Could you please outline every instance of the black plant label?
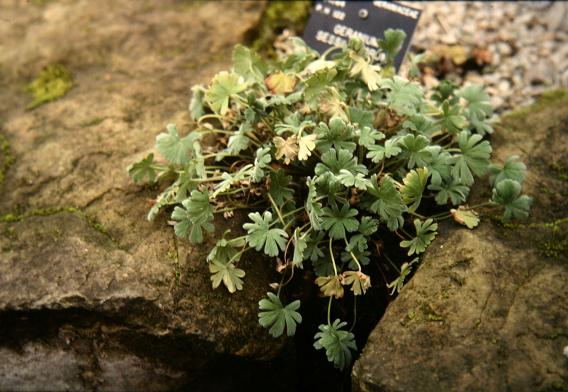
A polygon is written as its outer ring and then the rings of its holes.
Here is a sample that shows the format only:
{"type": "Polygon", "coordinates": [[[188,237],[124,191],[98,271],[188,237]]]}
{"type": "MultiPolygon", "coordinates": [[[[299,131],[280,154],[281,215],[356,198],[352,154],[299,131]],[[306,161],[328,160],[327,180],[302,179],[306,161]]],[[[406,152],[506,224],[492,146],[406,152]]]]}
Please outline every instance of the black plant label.
{"type": "Polygon", "coordinates": [[[406,38],[399,53],[395,59],[394,67],[398,71],[409,46],[420,17],[421,11],[396,2],[386,1],[341,1],[325,0],[315,2],[303,36],[306,43],[321,54],[332,46],[341,46],[346,45],[350,37],[358,37],[362,39],[368,51],[372,54],[376,54],[379,50],[378,40],[383,39],[385,30],[389,29],[402,29],[406,34],[406,38]]]}

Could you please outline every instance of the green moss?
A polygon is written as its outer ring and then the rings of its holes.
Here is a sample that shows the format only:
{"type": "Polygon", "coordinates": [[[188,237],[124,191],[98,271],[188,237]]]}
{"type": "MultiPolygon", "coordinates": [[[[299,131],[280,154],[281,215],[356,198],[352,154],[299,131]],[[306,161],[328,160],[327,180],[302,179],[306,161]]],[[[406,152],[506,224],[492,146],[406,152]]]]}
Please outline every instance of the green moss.
{"type": "MultiPolygon", "coordinates": [[[[568,232],[563,226],[568,224],[568,216],[551,222],[533,223],[528,224],[518,223],[503,223],[498,219],[493,220],[506,229],[517,230],[522,230],[535,229],[539,230],[537,238],[540,244],[541,254],[547,257],[556,258],[567,255],[568,245],[568,232]]],[[[534,237],[532,239],[536,241],[534,237]]]]}
{"type": "Polygon", "coordinates": [[[560,380],[555,380],[550,383],[539,389],[539,392],[568,392],[568,388],[564,382],[560,380]]]}
{"type": "Polygon", "coordinates": [[[430,321],[444,321],[443,317],[439,315],[430,313],[429,315],[428,313],[427,320],[430,321]]]}
{"type": "Polygon", "coordinates": [[[568,239],[564,236],[560,238],[554,237],[550,240],[543,242],[542,247],[543,253],[546,257],[557,258],[562,255],[566,255],[568,250],[568,239]]]}
{"type": "Polygon", "coordinates": [[[92,228],[96,231],[102,234],[114,242],[116,242],[105,227],[100,223],[96,217],[87,214],[81,210],[75,207],[66,207],[54,206],[56,207],[37,208],[26,211],[22,213],[6,213],[0,215],[0,223],[16,223],[32,217],[36,217],[49,216],[61,213],[71,213],[85,220],[89,225],[92,228]]]}
{"type": "Polygon", "coordinates": [[[79,125],[84,128],[97,125],[103,122],[104,120],[104,118],[99,117],[95,117],[91,119],[84,122],[79,125]]]}
{"type": "Polygon", "coordinates": [[[510,229],[546,229],[559,230],[559,226],[563,224],[568,223],[568,216],[551,222],[533,223],[528,224],[516,223],[503,223],[499,220],[503,227],[510,229]]]}
{"type": "Polygon", "coordinates": [[[175,47],[171,48],[164,48],[159,51],[160,55],[164,57],[170,58],[174,58],[184,53],[185,49],[181,47],[175,47]]]}
{"type": "Polygon", "coordinates": [[[7,213],[0,216],[0,223],[13,223],[18,222],[31,217],[44,216],[48,216],[63,212],[76,213],[82,212],[78,209],[73,207],[49,207],[45,208],[38,208],[30,210],[20,214],[14,213],[7,213]]]}
{"type": "Polygon", "coordinates": [[[553,162],[549,164],[549,167],[555,174],[559,179],[564,181],[568,181],[568,169],[557,162],[553,162]]]}
{"type": "Polygon", "coordinates": [[[284,29],[288,29],[293,33],[298,35],[302,33],[308,18],[311,6],[311,1],[270,1],[266,7],[257,28],[252,31],[248,38],[249,43],[254,50],[268,57],[274,57],[274,49],[273,44],[276,38],[284,29]]]}
{"type": "Polygon", "coordinates": [[[167,257],[171,260],[174,270],[176,284],[179,284],[181,279],[181,269],[179,261],[179,257],[177,243],[177,238],[175,234],[174,235],[167,252],[167,257]]]}
{"type": "Polygon", "coordinates": [[[553,106],[568,103],[568,89],[560,89],[544,92],[534,104],[524,108],[519,109],[505,115],[501,119],[502,122],[520,122],[525,120],[528,115],[549,106],[553,106]]]}
{"type": "Polygon", "coordinates": [[[43,104],[59,98],[65,95],[73,86],[73,79],[71,74],[64,65],[56,64],[48,66],[40,72],[39,76],[26,87],[26,89],[33,97],[33,101],[25,108],[29,110],[33,109],[43,104]]]}
{"type": "Polygon", "coordinates": [[[10,167],[12,166],[15,160],[11,150],[9,141],[0,133],[0,154],[1,152],[0,161],[0,186],[4,182],[5,176],[10,167]]]}

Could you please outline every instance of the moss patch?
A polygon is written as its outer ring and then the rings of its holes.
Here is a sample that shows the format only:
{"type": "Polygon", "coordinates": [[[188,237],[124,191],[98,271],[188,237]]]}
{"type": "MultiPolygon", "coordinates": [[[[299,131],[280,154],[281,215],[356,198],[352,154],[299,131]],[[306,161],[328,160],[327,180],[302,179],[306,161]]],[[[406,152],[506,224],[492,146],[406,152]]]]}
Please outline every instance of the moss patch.
{"type": "Polygon", "coordinates": [[[288,29],[294,34],[298,35],[302,33],[308,18],[311,5],[311,1],[270,1],[266,7],[258,26],[248,34],[247,40],[253,50],[258,52],[267,57],[274,57],[275,54],[273,44],[277,37],[283,30],[288,29]]]}
{"type": "Polygon", "coordinates": [[[79,125],[84,128],[94,126],[99,124],[103,122],[106,119],[99,117],[95,117],[91,119],[84,122],[79,125]]]}
{"type": "Polygon", "coordinates": [[[549,106],[554,105],[560,104],[568,102],[568,89],[559,89],[545,92],[539,98],[534,104],[524,108],[518,109],[513,112],[507,114],[503,116],[501,120],[503,123],[523,121],[526,117],[535,112],[543,109],[549,106]]]}
{"type": "Polygon", "coordinates": [[[33,109],[43,104],[57,99],[65,95],[73,86],[73,80],[72,75],[67,68],[59,64],[53,64],[42,70],[36,79],[29,84],[26,89],[33,97],[33,101],[26,107],[27,111],[33,109]]]}
{"type": "Polygon", "coordinates": [[[10,147],[9,141],[1,134],[0,135],[0,186],[4,182],[5,176],[7,171],[13,164],[15,160],[10,147]]]}
{"type": "Polygon", "coordinates": [[[28,218],[34,217],[49,216],[60,213],[69,213],[74,214],[87,222],[91,228],[109,238],[112,242],[117,242],[110,234],[106,228],[99,222],[97,218],[87,214],[81,210],[75,207],[63,207],[57,206],[55,207],[36,208],[20,213],[10,213],[0,214],[0,223],[14,223],[19,222],[28,218]]]}
{"type": "Polygon", "coordinates": [[[174,232],[172,241],[168,249],[167,254],[168,259],[171,261],[174,271],[175,280],[175,284],[178,285],[180,284],[181,274],[181,269],[179,261],[179,257],[177,243],[177,238],[174,232]]]}

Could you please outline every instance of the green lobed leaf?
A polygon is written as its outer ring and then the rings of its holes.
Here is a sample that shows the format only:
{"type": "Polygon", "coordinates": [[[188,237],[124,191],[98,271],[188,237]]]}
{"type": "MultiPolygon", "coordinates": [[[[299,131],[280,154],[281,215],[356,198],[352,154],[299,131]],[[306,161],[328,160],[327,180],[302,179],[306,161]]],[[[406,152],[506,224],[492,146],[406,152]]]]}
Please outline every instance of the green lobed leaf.
{"type": "Polygon", "coordinates": [[[528,216],[532,200],[528,195],[521,195],[521,184],[514,180],[508,178],[497,183],[493,189],[491,202],[504,206],[505,209],[502,220],[506,222],[513,218],[526,219],[528,216]]]}
{"type": "Polygon", "coordinates": [[[461,107],[457,103],[454,105],[450,105],[448,101],[444,101],[442,105],[442,113],[440,117],[437,122],[441,129],[451,134],[456,134],[464,129],[468,124],[466,117],[461,114],[461,107]]]}
{"type": "Polygon", "coordinates": [[[129,174],[135,182],[142,182],[146,176],[148,178],[148,182],[151,183],[155,182],[156,178],[156,171],[153,165],[154,163],[154,154],[150,153],[144,158],[140,161],[130,165],[127,170],[129,174]]]}
{"type": "Polygon", "coordinates": [[[318,105],[322,96],[325,95],[325,92],[331,84],[337,73],[337,69],[324,69],[317,72],[307,79],[305,84],[304,97],[306,101],[312,108],[316,108],[318,105]]]}
{"type": "Polygon", "coordinates": [[[474,181],[473,175],[480,176],[484,175],[488,169],[490,156],[492,149],[488,141],[482,141],[482,136],[477,134],[469,135],[467,131],[463,131],[458,134],[458,142],[461,153],[452,156],[452,162],[455,164],[451,171],[451,174],[456,182],[460,182],[468,186],[472,185],[474,181]]]}
{"type": "Polygon", "coordinates": [[[412,266],[419,261],[419,257],[415,257],[411,262],[407,262],[403,263],[400,270],[400,274],[398,278],[388,284],[387,283],[387,288],[391,288],[390,296],[391,294],[392,296],[395,292],[400,293],[404,285],[405,280],[412,270],[412,266]]]}
{"type": "Polygon", "coordinates": [[[180,138],[175,124],[168,124],[167,129],[168,133],[160,133],[156,138],[156,147],[162,156],[167,160],[173,164],[189,164],[193,144],[199,137],[197,133],[191,133],[183,138],[180,138]]]}
{"type": "Polygon", "coordinates": [[[271,212],[265,211],[262,216],[257,212],[248,214],[249,219],[253,221],[253,223],[244,223],[243,228],[248,231],[247,241],[251,247],[253,247],[258,251],[263,250],[263,252],[269,256],[274,257],[278,255],[280,250],[284,250],[287,242],[288,234],[283,230],[279,228],[270,228],[273,222],[273,218],[271,212]]]}
{"type": "Polygon", "coordinates": [[[362,173],[358,173],[354,174],[348,170],[344,169],[341,169],[339,174],[337,177],[340,183],[347,187],[355,187],[361,190],[365,191],[369,185],[370,187],[370,182],[362,173]]]}
{"type": "Polygon", "coordinates": [[[323,228],[329,231],[329,236],[334,239],[341,239],[345,238],[347,232],[353,232],[357,230],[359,226],[359,222],[355,217],[359,212],[355,209],[350,209],[348,204],[343,204],[340,210],[336,205],[332,205],[331,208],[327,207],[323,208],[322,224],[323,228]]]}
{"type": "Polygon", "coordinates": [[[386,221],[389,230],[393,231],[398,229],[403,223],[403,219],[402,214],[407,211],[407,207],[403,202],[402,197],[397,189],[393,180],[387,176],[382,179],[380,186],[377,181],[377,177],[374,174],[371,178],[372,186],[367,191],[372,197],[372,203],[369,208],[373,212],[379,215],[382,220],[386,221]]]}
{"type": "Polygon", "coordinates": [[[243,238],[239,238],[230,240],[226,240],[225,238],[221,238],[221,239],[217,241],[215,245],[211,250],[207,257],[207,261],[211,262],[215,260],[222,264],[226,264],[229,262],[236,262],[240,259],[238,249],[243,247],[247,243],[243,238]]]}
{"type": "Polygon", "coordinates": [[[283,169],[279,169],[270,173],[270,177],[269,193],[273,198],[277,204],[281,206],[292,199],[293,195],[293,190],[288,187],[292,178],[291,176],[287,176],[285,171],[283,169]]]}
{"type": "Polygon", "coordinates": [[[355,107],[348,107],[348,116],[350,124],[356,125],[360,129],[367,127],[373,129],[373,112],[359,108],[355,107]]]}
{"type": "Polygon", "coordinates": [[[372,159],[372,162],[379,163],[384,159],[393,157],[398,155],[403,151],[398,145],[400,141],[400,138],[393,138],[387,139],[384,146],[380,145],[370,145],[366,146],[369,151],[365,157],[372,159]]]}
{"type": "Polygon", "coordinates": [[[401,241],[400,246],[403,248],[409,248],[408,255],[417,254],[424,252],[433,239],[436,237],[437,233],[438,224],[432,221],[434,219],[428,219],[423,222],[418,219],[414,219],[414,224],[416,232],[416,236],[410,240],[401,241]]]}
{"type": "Polygon", "coordinates": [[[177,222],[174,227],[175,234],[180,237],[189,238],[191,242],[195,244],[203,242],[203,230],[210,232],[214,232],[213,219],[213,209],[209,201],[209,194],[207,190],[201,191],[197,190],[193,190],[189,198],[182,202],[183,207],[176,207],[172,213],[171,218],[177,222]]]}
{"type": "Polygon", "coordinates": [[[300,268],[303,268],[304,253],[308,247],[308,243],[306,239],[306,234],[301,234],[301,233],[298,227],[294,232],[293,237],[294,250],[293,257],[292,261],[294,265],[300,268]]]}
{"type": "Polygon", "coordinates": [[[515,155],[508,157],[504,163],[503,167],[493,164],[489,165],[488,169],[490,174],[489,181],[492,186],[498,183],[503,180],[510,179],[518,182],[522,184],[526,173],[526,165],[523,163],[518,161],[519,157],[515,155]]]}
{"type": "Polygon", "coordinates": [[[385,138],[385,135],[381,132],[378,131],[373,128],[368,126],[365,126],[359,129],[359,144],[369,149],[376,145],[376,142],[381,140],[385,138]]]}
{"type": "Polygon", "coordinates": [[[384,35],[384,39],[379,41],[379,47],[384,51],[386,55],[387,63],[392,63],[397,55],[399,53],[406,38],[406,34],[403,30],[397,29],[389,29],[391,28],[385,30],[384,35]]]}
{"type": "Polygon", "coordinates": [[[218,287],[222,281],[229,293],[233,293],[238,290],[242,290],[243,286],[243,282],[241,278],[245,277],[245,271],[236,267],[233,263],[224,263],[214,260],[209,265],[209,269],[212,275],[211,278],[213,290],[218,287]]]}
{"type": "Polygon", "coordinates": [[[357,351],[354,334],[352,333],[341,329],[346,326],[347,322],[341,322],[338,318],[332,324],[320,325],[319,328],[320,332],[316,333],[314,347],[318,350],[322,348],[326,350],[326,354],[328,361],[332,362],[336,368],[343,370],[348,366],[349,366],[352,360],[352,355],[351,351],[357,351]]]}
{"type": "Polygon", "coordinates": [[[401,156],[407,159],[407,167],[411,169],[417,166],[422,167],[427,166],[429,161],[431,160],[432,155],[429,148],[430,140],[424,136],[420,135],[417,136],[410,134],[401,138],[398,144],[402,150],[401,156]]]}
{"type": "Polygon", "coordinates": [[[269,168],[269,165],[272,159],[270,152],[270,147],[263,147],[257,149],[255,158],[254,163],[252,175],[252,181],[256,183],[260,182],[266,176],[265,170],[269,168]]]}
{"type": "Polygon", "coordinates": [[[420,204],[425,186],[429,176],[428,168],[418,168],[410,171],[403,179],[404,184],[400,189],[403,201],[407,206],[409,204],[408,211],[413,212],[417,209],[420,204]]]}
{"type": "Polygon", "coordinates": [[[335,177],[341,173],[341,170],[346,170],[355,175],[358,173],[365,175],[367,174],[367,168],[363,165],[357,163],[357,160],[350,151],[344,149],[336,150],[332,148],[321,155],[321,162],[316,165],[315,170],[315,174],[321,177],[317,180],[329,179],[332,183],[339,180],[335,177]]]}
{"type": "Polygon", "coordinates": [[[229,73],[225,71],[222,71],[213,78],[211,85],[205,92],[205,100],[214,112],[221,115],[225,115],[228,111],[230,98],[245,90],[246,86],[244,79],[235,73],[229,73]]]}
{"type": "Polygon", "coordinates": [[[306,181],[306,185],[308,186],[308,194],[305,205],[308,216],[311,224],[314,229],[319,230],[321,229],[321,218],[323,214],[322,205],[321,203],[317,201],[317,193],[315,181],[308,177],[306,181]]]}
{"type": "Polygon", "coordinates": [[[380,83],[380,87],[389,91],[386,98],[388,105],[400,115],[412,115],[416,114],[423,101],[423,92],[421,86],[415,82],[411,82],[399,76],[395,76],[391,78],[383,79],[380,83]]]}
{"type": "Polygon", "coordinates": [[[299,300],[296,300],[285,306],[282,303],[279,297],[272,293],[268,292],[267,297],[259,301],[259,307],[260,311],[258,314],[259,322],[262,327],[266,328],[270,327],[269,332],[274,338],[281,336],[286,328],[287,336],[294,336],[298,324],[302,323],[302,316],[297,310],[299,309],[301,304],[299,300]]]}
{"type": "Polygon", "coordinates": [[[343,121],[340,117],[334,116],[329,120],[329,125],[323,122],[321,122],[315,130],[317,137],[317,148],[322,154],[332,148],[339,150],[346,150],[350,152],[354,151],[356,147],[356,143],[354,141],[354,131],[353,126],[343,121]]]}
{"type": "Polygon", "coordinates": [[[455,181],[454,179],[447,180],[446,178],[442,180],[432,180],[432,184],[429,185],[428,188],[430,190],[436,191],[435,200],[438,205],[444,205],[448,204],[449,199],[453,205],[458,205],[466,201],[470,188],[467,186],[455,181]]]}
{"type": "Polygon", "coordinates": [[[238,155],[241,151],[245,150],[249,147],[251,142],[249,138],[246,136],[246,132],[252,131],[248,123],[244,122],[239,128],[239,130],[229,137],[227,148],[227,153],[231,155],[238,155]]]}
{"type": "Polygon", "coordinates": [[[242,76],[245,81],[249,83],[258,82],[262,82],[264,79],[266,71],[266,66],[260,56],[253,52],[248,48],[239,44],[235,46],[232,55],[234,71],[239,75],[242,76]]]}
{"type": "Polygon", "coordinates": [[[190,116],[192,120],[196,121],[204,115],[205,113],[204,99],[205,95],[205,88],[201,85],[196,85],[191,88],[192,93],[192,97],[190,101],[189,108],[190,116]]]}
{"type": "Polygon", "coordinates": [[[493,131],[492,127],[484,120],[493,114],[489,95],[483,90],[482,86],[476,85],[470,85],[462,88],[456,92],[456,96],[463,98],[467,102],[467,106],[465,113],[473,129],[481,135],[494,132],[493,131]]]}

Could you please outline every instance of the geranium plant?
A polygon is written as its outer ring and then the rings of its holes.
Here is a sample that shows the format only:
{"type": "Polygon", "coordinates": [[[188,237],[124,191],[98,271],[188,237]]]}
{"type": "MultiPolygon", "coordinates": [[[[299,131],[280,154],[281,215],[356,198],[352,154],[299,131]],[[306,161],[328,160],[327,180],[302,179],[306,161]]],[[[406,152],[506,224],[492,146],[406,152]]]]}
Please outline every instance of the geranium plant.
{"type": "Polygon", "coordinates": [[[356,296],[364,295],[373,282],[365,270],[370,263],[388,262],[388,250],[382,250],[379,232],[393,233],[407,256],[399,270],[400,276],[388,285],[393,293],[401,289],[408,274],[437,234],[438,221],[452,216],[460,223],[474,229],[479,220],[476,210],[483,206],[504,208],[503,220],[527,217],[531,199],[520,193],[526,167],[513,156],[502,167],[490,164],[491,144],[483,137],[492,131],[490,118],[492,113],[488,95],[478,86],[470,85],[459,89],[445,81],[427,95],[419,84],[394,75],[392,63],[405,36],[402,31],[388,30],[380,44],[382,62],[370,57],[360,40],[352,39],[346,47],[331,49],[320,55],[298,38],[291,39],[289,50],[277,61],[268,63],[240,44],[233,50],[233,69],[218,73],[207,86],[195,85],[189,109],[195,127],[183,136],[172,123],[156,139],[156,148],[165,161],[156,162],[153,153],[128,168],[135,181],[157,182],[163,187],[148,215],[150,221],[164,209],[172,218],[175,234],[199,245],[207,234],[218,239],[207,258],[213,289],[223,285],[231,294],[243,288],[246,273],[238,264],[247,252],[262,252],[277,266],[281,279],[259,303],[259,322],[272,336],[293,335],[302,319],[299,299],[286,304],[282,290],[299,270],[312,270],[322,295],[329,298],[327,318],[315,333],[315,349],[325,349],[328,360],[341,369],[349,365],[356,346],[353,333],[346,329],[346,322],[332,317],[332,301],[340,301],[346,289],[356,296]],[[489,173],[494,195],[486,204],[469,207],[465,204],[474,179],[489,173]],[[237,208],[249,214],[242,234],[215,232],[214,217],[217,213],[229,219],[237,208]]]}

